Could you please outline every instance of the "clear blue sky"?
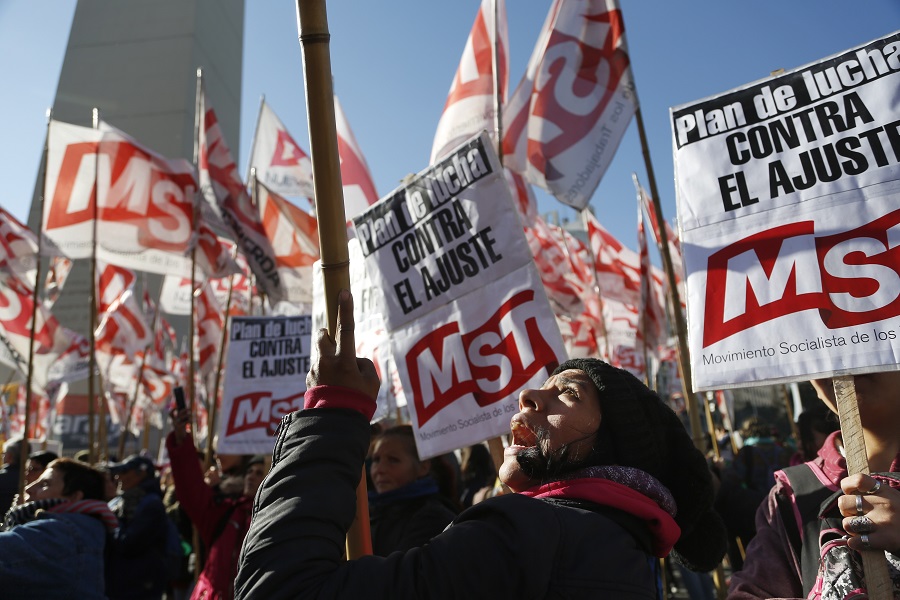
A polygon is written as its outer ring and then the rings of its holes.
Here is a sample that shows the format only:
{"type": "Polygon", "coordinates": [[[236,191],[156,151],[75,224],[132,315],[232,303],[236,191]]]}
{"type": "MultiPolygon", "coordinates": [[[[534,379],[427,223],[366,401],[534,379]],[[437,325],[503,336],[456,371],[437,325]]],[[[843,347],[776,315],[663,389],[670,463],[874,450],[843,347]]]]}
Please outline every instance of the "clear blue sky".
{"type": "MultiPolygon", "coordinates": [[[[669,108],[764,78],[774,69],[797,67],[900,29],[900,1],[765,0],[738,2],[731,0],[621,0],[631,58],[665,216],[672,220],[675,210],[669,108]]],[[[388,194],[406,174],[426,168],[434,132],[480,1],[431,2],[420,0],[331,0],[328,11],[335,89],[371,170],[379,194],[388,194]]],[[[0,0],[0,176],[4,182],[0,204],[24,220],[29,208],[46,125],[45,112],[53,100],[76,0],[0,0]]],[[[301,56],[297,35],[294,1],[246,0],[241,136],[237,162],[245,173],[260,98],[263,94],[298,142],[308,150],[301,56]]],[[[646,185],[646,174],[636,128],[633,123],[592,202],[601,221],[626,245],[636,248],[635,205],[631,173],[635,171],[646,185]]],[[[550,2],[507,0],[512,65],[510,86],[513,90],[523,73],[550,2]]],[[[561,218],[573,218],[575,213],[545,194],[538,195],[541,211],[558,210],[561,218]]]]}

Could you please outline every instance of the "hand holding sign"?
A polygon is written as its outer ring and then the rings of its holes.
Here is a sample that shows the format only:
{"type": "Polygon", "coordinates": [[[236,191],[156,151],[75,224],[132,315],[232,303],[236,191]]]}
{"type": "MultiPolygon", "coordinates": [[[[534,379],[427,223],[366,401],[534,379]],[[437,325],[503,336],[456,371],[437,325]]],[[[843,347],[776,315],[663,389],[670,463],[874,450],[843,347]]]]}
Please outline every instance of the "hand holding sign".
{"type": "Polygon", "coordinates": [[[339,295],[336,340],[331,337],[326,329],[320,329],[316,338],[317,354],[306,380],[308,389],[318,385],[338,385],[360,391],[375,400],[381,383],[371,360],[357,357],[355,353],[356,348],[354,331],[353,300],[349,290],[342,290],[339,295]]]}

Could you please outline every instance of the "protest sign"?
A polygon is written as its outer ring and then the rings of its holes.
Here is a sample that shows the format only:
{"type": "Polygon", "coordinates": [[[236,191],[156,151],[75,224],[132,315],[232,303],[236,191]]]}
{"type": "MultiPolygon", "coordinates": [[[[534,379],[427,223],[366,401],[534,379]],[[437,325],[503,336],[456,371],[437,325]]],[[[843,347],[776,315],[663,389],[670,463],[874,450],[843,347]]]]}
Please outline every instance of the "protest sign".
{"type": "Polygon", "coordinates": [[[282,416],[302,408],[306,377],[310,366],[311,316],[304,315],[288,317],[234,317],[230,327],[223,396],[219,415],[217,452],[225,454],[271,453],[274,441],[273,437],[282,416]]]}
{"type": "Polygon", "coordinates": [[[558,363],[565,359],[564,347],[497,157],[484,132],[450,152],[445,159],[423,171],[354,220],[367,271],[380,295],[375,298],[381,303],[393,355],[407,399],[420,457],[431,457],[508,432],[511,415],[517,411],[518,392],[524,387],[539,387],[558,363]]]}
{"type": "Polygon", "coordinates": [[[671,110],[679,217],[687,276],[689,338],[695,391],[805,379],[820,374],[876,371],[895,368],[900,357],[900,145],[900,109],[895,101],[900,83],[900,31],[796,70],[671,110]]]}
{"type": "Polygon", "coordinates": [[[531,254],[512,204],[510,193],[496,155],[484,133],[458,147],[443,160],[420,173],[407,183],[354,219],[355,228],[372,282],[383,291],[385,322],[389,330],[393,330],[532,261],[531,254]]]}

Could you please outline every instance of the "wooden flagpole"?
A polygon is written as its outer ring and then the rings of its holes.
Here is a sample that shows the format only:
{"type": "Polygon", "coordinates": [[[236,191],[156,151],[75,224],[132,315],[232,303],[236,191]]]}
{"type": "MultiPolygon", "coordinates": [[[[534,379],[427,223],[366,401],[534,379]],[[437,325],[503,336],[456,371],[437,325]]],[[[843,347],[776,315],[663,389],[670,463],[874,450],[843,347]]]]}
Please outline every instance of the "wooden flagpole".
{"type": "Polygon", "coordinates": [[[703,436],[697,399],[694,394],[689,359],[685,319],[682,311],[673,264],[669,250],[667,233],[651,158],[637,93],[635,88],[635,119],[637,126],[650,188],[651,199],[654,205],[656,216],[656,226],[659,232],[659,249],[663,262],[669,287],[669,298],[672,305],[672,314],[676,332],[678,364],[679,372],[684,389],[685,402],[689,413],[691,428],[691,433],[695,446],[702,451],[703,445],[703,436]]]}
{"type": "MultiPolygon", "coordinates": [[[[217,367],[214,380],[214,385],[208,407],[207,430],[204,463],[205,470],[211,466],[211,460],[216,429],[217,410],[220,386],[227,340],[230,306],[233,294],[234,272],[229,277],[229,285],[226,303],[223,316],[223,322],[217,361],[217,367]]],[[[237,243],[232,247],[232,258],[236,258],[237,248],[237,243]]]]}
{"type": "MultiPolygon", "coordinates": [[[[191,250],[191,284],[188,338],[189,352],[188,350],[187,404],[192,416],[191,431],[190,431],[192,443],[195,443],[194,437],[196,429],[195,391],[195,336],[196,320],[195,295],[197,284],[197,247],[199,239],[199,223],[202,212],[199,204],[204,201],[199,179],[200,141],[200,127],[204,120],[205,103],[203,102],[202,69],[198,68],[196,73],[194,151],[193,162],[198,174],[198,186],[193,209],[193,227],[195,241],[191,250]]],[[[199,574],[199,568],[195,575],[199,574]]]]}
{"type": "MultiPolygon", "coordinates": [[[[869,474],[868,458],[863,429],[860,418],[853,375],[833,376],[833,385],[841,429],[845,456],[849,475],[860,473],[869,474]]],[[[892,592],[893,586],[888,570],[884,552],[880,550],[864,550],[859,553],[862,560],[867,593],[870,600],[890,600],[894,597],[892,592]]]]}
{"type": "MultiPolygon", "coordinates": [[[[89,343],[90,347],[88,385],[88,437],[89,464],[94,464],[98,459],[97,434],[95,426],[96,408],[95,372],[96,368],[96,347],[95,330],[97,323],[97,221],[99,216],[98,203],[98,188],[97,183],[99,156],[99,146],[98,144],[94,173],[92,212],[92,229],[90,275],[89,330],[89,343]]],[[[99,111],[96,107],[93,111],[93,125],[96,130],[99,125],[99,111]]]]}
{"type": "MultiPolygon", "coordinates": [[[[330,56],[330,35],[328,30],[325,0],[296,0],[299,39],[302,50],[307,112],[310,138],[310,153],[312,161],[320,249],[328,330],[332,335],[336,335],[337,299],[341,289],[350,289],[349,259],[339,154],[337,140],[330,56]]],[[[351,559],[372,553],[371,546],[364,467],[357,491],[357,506],[356,517],[347,535],[347,556],[351,559]]]]}
{"type": "Polygon", "coordinates": [[[46,170],[49,139],[50,111],[48,110],[47,132],[43,149],[42,164],[45,176],[41,180],[41,189],[39,197],[40,209],[40,216],[37,240],[38,249],[37,253],[35,279],[32,294],[33,305],[32,310],[28,362],[25,385],[26,385],[23,443],[20,448],[19,467],[18,497],[21,504],[24,498],[25,476],[25,468],[29,453],[28,435],[32,400],[32,389],[35,341],[35,333],[38,305],[40,298],[40,287],[43,244],[43,225],[45,202],[46,176],[46,170]]]}

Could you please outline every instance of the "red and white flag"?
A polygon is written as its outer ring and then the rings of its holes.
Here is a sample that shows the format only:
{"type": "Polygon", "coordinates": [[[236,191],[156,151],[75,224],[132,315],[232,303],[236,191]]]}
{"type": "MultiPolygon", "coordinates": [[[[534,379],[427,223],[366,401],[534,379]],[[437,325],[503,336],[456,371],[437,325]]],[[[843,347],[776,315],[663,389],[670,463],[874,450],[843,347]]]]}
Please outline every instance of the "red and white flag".
{"type": "Polygon", "coordinates": [[[250,157],[250,167],[256,169],[256,176],[259,181],[277,193],[290,196],[304,196],[313,200],[314,196],[312,165],[309,155],[299,146],[269,105],[262,100],[257,126],[250,157]]]}
{"type": "Polygon", "coordinates": [[[665,316],[662,273],[651,265],[645,231],[642,208],[638,205],[638,238],[641,272],[641,289],[639,309],[640,321],[640,333],[647,350],[651,354],[656,355],[658,346],[665,341],[665,316]]]}
{"type": "Polygon", "coordinates": [[[279,277],[274,253],[265,232],[258,213],[238,173],[236,165],[219,126],[215,112],[209,105],[205,92],[200,91],[201,120],[199,131],[199,180],[205,199],[218,210],[219,214],[231,229],[252,270],[256,275],[258,284],[274,303],[284,299],[283,284],[279,277]]]}
{"type": "Polygon", "coordinates": [[[262,218],[264,227],[274,250],[279,273],[285,290],[284,300],[294,303],[312,304],[312,265],[319,257],[317,222],[315,217],[300,209],[270,190],[260,182],[257,182],[257,202],[262,218]]]}
{"type": "Polygon", "coordinates": [[[192,165],[184,160],[168,160],[146,148],[122,132],[106,124],[99,129],[86,128],[51,120],[49,128],[43,230],[70,259],[91,257],[95,214],[97,221],[97,256],[103,261],[139,270],[158,273],[190,273],[190,261],[187,255],[192,239],[196,183],[192,165]]]}
{"type": "Polygon", "coordinates": [[[152,343],[152,330],[134,293],[135,273],[121,267],[98,263],[98,311],[99,323],[95,332],[96,359],[100,367],[107,390],[133,393],[141,358],[147,346],[152,343]]]}
{"type": "Polygon", "coordinates": [[[582,287],[577,284],[577,279],[572,272],[566,249],[551,227],[540,216],[535,221],[525,228],[525,234],[547,296],[554,314],[574,318],[585,310],[580,292],[582,287]]]}
{"type": "MultiPolygon", "coordinates": [[[[684,283],[684,265],[679,238],[668,222],[664,222],[668,247],[678,290],[679,300],[683,312],[686,307],[686,299],[684,283]]],[[[651,224],[650,230],[658,249],[663,247],[656,214],[655,205],[652,199],[638,182],[636,177],[633,173],[634,182],[637,189],[639,203],[644,209],[651,224]]],[[[668,289],[669,285],[665,285],[663,289],[668,289]]]]}
{"type": "Polygon", "coordinates": [[[530,182],[547,190],[562,202],[580,210],[586,206],[609,165],[636,108],[636,100],[625,41],[623,18],[615,0],[590,0],[575,2],[555,1],[551,8],[524,77],[504,110],[504,147],[505,165],[523,174],[530,182]]]}
{"type": "Polygon", "coordinates": [[[626,247],[601,225],[594,215],[588,211],[583,211],[587,224],[587,228],[600,295],[605,299],[616,300],[637,307],[640,301],[641,286],[640,269],[640,257],[638,253],[626,247]]]}
{"type": "Polygon", "coordinates": [[[33,390],[45,390],[50,384],[86,378],[88,373],[89,345],[85,338],[61,325],[45,306],[39,303],[35,311],[32,290],[8,268],[0,268],[0,336],[5,337],[6,346],[23,373],[27,373],[30,342],[33,330],[34,336],[34,362],[32,370],[33,390]],[[32,312],[36,318],[32,324],[32,312]]]}
{"type": "Polygon", "coordinates": [[[59,256],[51,258],[45,282],[45,303],[48,309],[52,308],[62,291],[73,266],[73,261],[64,257],[59,256]]]}
{"type": "Polygon", "coordinates": [[[218,365],[218,358],[222,341],[222,329],[224,325],[224,315],[221,307],[209,285],[202,285],[196,294],[196,304],[197,308],[196,315],[197,330],[196,341],[196,352],[197,364],[200,372],[204,378],[213,373],[218,365]]]}
{"type": "Polygon", "coordinates": [[[366,161],[351,129],[338,99],[335,94],[334,103],[337,137],[340,161],[344,200],[345,216],[348,221],[376,202],[379,198],[366,161]]]}
{"type": "MultiPolygon", "coordinates": [[[[30,286],[34,286],[39,247],[37,235],[7,211],[0,206],[0,265],[5,265],[9,268],[21,279],[30,286]]],[[[61,252],[45,235],[40,248],[42,256],[56,258],[61,256],[61,252]]]]}
{"type": "Polygon", "coordinates": [[[501,105],[506,101],[509,75],[508,34],[505,0],[483,0],[469,36],[457,71],[450,89],[444,109],[435,134],[430,162],[434,163],[455,147],[483,130],[487,130],[496,144],[496,127],[497,99],[495,95],[496,84],[499,80],[500,89],[498,94],[501,105]],[[497,76],[494,70],[494,48],[496,44],[497,50],[497,76]],[[497,12],[495,21],[494,4],[497,12]]]}
{"type": "Polygon", "coordinates": [[[208,278],[215,278],[226,277],[232,274],[243,274],[243,269],[233,256],[234,243],[216,235],[212,229],[202,222],[198,229],[198,241],[196,257],[198,267],[208,278]]]}

